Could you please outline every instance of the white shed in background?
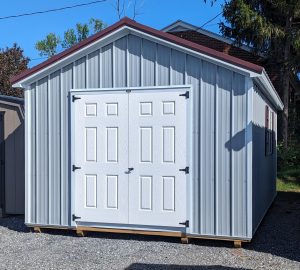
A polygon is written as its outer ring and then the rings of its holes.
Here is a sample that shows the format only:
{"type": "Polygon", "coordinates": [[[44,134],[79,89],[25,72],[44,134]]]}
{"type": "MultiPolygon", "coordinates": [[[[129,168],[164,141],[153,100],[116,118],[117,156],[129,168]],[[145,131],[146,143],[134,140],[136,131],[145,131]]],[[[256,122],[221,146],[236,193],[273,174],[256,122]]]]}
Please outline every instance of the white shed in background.
{"type": "Polygon", "coordinates": [[[24,87],[26,108],[26,222],[27,226],[69,228],[79,231],[92,230],[162,234],[191,237],[217,238],[250,241],[253,235],[275,196],[277,111],[282,109],[282,104],[263,68],[140,24],[126,18],[81,43],[12,79],[15,87],[24,87]]]}

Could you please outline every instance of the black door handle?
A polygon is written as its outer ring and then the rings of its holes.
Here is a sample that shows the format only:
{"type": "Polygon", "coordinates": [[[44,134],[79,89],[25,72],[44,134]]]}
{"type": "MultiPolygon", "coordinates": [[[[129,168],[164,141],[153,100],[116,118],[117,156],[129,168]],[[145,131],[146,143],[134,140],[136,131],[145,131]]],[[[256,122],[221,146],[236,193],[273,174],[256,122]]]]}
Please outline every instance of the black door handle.
{"type": "Polygon", "coordinates": [[[128,168],[128,171],[124,173],[129,174],[135,169],[133,168],[128,168]]]}

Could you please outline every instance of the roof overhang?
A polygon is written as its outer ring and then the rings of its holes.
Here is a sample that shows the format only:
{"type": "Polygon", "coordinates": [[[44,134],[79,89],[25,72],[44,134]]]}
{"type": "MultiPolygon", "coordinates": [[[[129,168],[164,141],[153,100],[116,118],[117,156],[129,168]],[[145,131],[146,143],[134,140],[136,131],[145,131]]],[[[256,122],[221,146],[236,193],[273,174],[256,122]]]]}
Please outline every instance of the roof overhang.
{"type": "MultiPolygon", "coordinates": [[[[128,18],[124,18],[115,24],[94,35],[74,46],[56,55],[44,62],[12,78],[13,87],[20,87],[25,89],[29,88],[31,83],[42,78],[48,74],[66,66],[74,62],[75,58],[78,59],[86,55],[100,47],[104,46],[128,34],[133,34],[192,55],[240,73],[252,77],[261,77],[264,82],[264,84],[270,92],[275,91],[275,93],[270,94],[271,97],[276,97],[276,92],[267,76],[263,67],[254,64],[226,54],[175,36],[149,27],[138,23],[128,18]]],[[[279,104],[282,101],[270,99],[274,102],[279,104]]]]}

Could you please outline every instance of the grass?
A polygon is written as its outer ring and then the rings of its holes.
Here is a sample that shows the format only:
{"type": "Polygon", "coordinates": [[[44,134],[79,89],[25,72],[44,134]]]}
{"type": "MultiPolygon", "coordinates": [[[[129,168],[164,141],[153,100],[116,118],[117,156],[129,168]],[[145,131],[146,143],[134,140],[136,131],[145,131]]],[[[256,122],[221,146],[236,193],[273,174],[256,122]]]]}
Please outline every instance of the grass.
{"type": "Polygon", "coordinates": [[[292,168],[284,170],[278,172],[277,177],[277,191],[290,192],[300,192],[300,167],[298,168],[292,168]]]}

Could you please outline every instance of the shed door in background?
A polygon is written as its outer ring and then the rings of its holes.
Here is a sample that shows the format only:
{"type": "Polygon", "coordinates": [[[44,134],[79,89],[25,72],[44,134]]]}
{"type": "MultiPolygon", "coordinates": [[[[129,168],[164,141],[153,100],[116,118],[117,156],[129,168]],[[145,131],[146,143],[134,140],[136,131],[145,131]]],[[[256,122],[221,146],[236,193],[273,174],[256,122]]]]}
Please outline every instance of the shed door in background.
{"type": "Polygon", "coordinates": [[[74,165],[82,167],[75,171],[75,215],[82,218],[77,221],[84,222],[123,223],[128,223],[128,175],[124,173],[128,170],[128,96],[126,92],[120,93],[116,92],[112,94],[107,93],[96,95],[79,95],[80,99],[76,100],[74,104],[75,108],[75,115],[73,121],[75,121],[75,143],[73,147],[75,154],[74,165]]]}
{"type": "Polygon", "coordinates": [[[187,177],[184,171],[179,171],[187,166],[187,104],[188,100],[183,96],[179,96],[183,91],[148,92],[150,91],[136,92],[132,91],[129,96],[129,167],[135,168],[129,176],[129,223],[134,224],[183,227],[178,223],[186,221],[186,185],[187,177]]]}

